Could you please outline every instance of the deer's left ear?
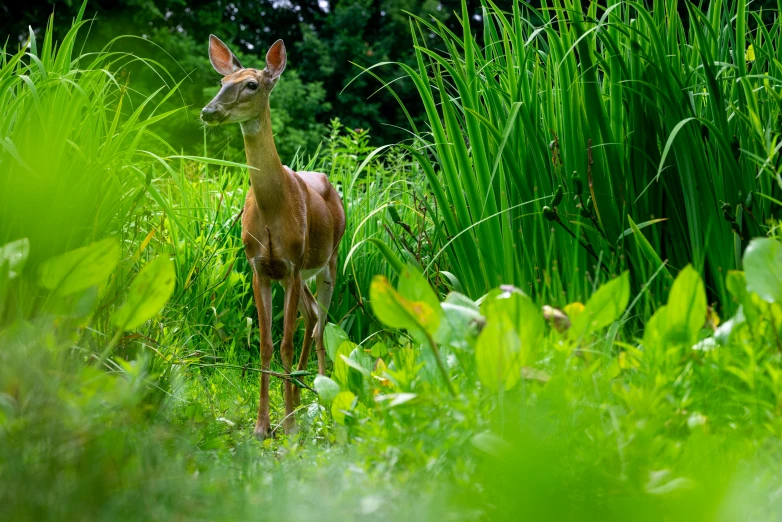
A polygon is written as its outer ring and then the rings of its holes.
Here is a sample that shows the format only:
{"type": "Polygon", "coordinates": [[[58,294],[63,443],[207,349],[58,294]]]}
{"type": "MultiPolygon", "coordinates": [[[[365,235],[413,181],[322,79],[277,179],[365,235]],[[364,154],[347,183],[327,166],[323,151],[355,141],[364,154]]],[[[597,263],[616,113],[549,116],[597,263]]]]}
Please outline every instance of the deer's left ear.
{"type": "Polygon", "coordinates": [[[270,48],[266,56],[266,70],[270,75],[272,80],[276,80],[281,75],[285,68],[287,61],[287,56],[285,46],[282,39],[275,42],[270,48]]]}

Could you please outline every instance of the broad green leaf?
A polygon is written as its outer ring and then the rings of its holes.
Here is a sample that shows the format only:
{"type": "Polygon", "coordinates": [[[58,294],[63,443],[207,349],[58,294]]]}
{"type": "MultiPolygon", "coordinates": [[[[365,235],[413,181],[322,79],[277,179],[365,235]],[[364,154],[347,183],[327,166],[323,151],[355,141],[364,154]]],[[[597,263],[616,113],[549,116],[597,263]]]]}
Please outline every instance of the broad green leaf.
{"type": "Polygon", "coordinates": [[[370,298],[373,311],[384,324],[388,327],[412,330],[422,329],[432,334],[436,333],[442,311],[438,302],[436,308],[423,301],[412,301],[404,297],[394,289],[384,276],[375,276],[370,288],[370,298]]]}
{"type": "Polygon", "coordinates": [[[584,307],[583,311],[571,319],[571,327],[568,331],[569,335],[574,338],[582,337],[607,326],[619,319],[628,305],[630,294],[629,272],[625,271],[618,277],[602,285],[591,297],[584,307]]]}
{"type": "Polygon", "coordinates": [[[726,279],[726,286],[729,292],[740,305],[744,300],[746,293],[746,288],[747,284],[744,272],[735,270],[729,270],[726,279]]]}
{"type": "Polygon", "coordinates": [[[340,359],[351,368],[355,370],[365,377],[370,377],[371,372],[362,366],[353,356],[356,351],[361,349],[356,347],[351,353],[349,357],[344,355],[345,354],[340,354],[340,359]]]}
{"type": "Polygon", "coordinates": [[[666,341],[667,327],[668,310],[667,306],[662,306],[654,313],[645,326],[643,340],[645,354],[652,354],[664,350],[666,341]]]}
{"type": "Polygon", "coordinates": [[[768,303],[782,302],[782,245],[778,240],[767,238],[756,238],[751,241],[744,253],[743,262],[747,284],[747,290],[756,293],[768,303]]]}
{"type": "Polygon", "coordinates": [[[69,295],[80,291],[92,286],[99,285],[105,282],[119,262],[120,252],[119,242],[113,238],[109,238],[65,253],[50,259],[43,263],[40,269],[40,282],[43,287],[55,291],[61,295],[69,295]]]}
{"type": "Polygon", "coordinates": [[[691,265],[687,265],[677,276],[670,291],[667,307],[667,339],[672,342],[691,345],[695,343],[698,333],[706,320],[707,304],[704,285],[699,274],[691,265]]]}
{"type": "Polygon", "coordinates": [[[325,327],[324,332],[324,343],[327,354],[332,361],[336,361],[337,355],[337,351],[341,344],[346,341],[349,341],[349,338],[345,331],[338,325],[329,322],[325,327]]]}
{"type": "Polygon", "coordinates": [[[18,240],[8,243],[0,247],[0,267],[6,264],[8,271],[8,278],[13,279],[20,274],[29,254],[29,241],[26,237],[18,240]]]}
{"type": "Polygon", "coordinates": [[[508,390],[520,379],[522,365],[521,358],[521,342],[509,318],[503,314],[497,314],[496,316],[488,319],[486,325],[478,338],[475,349],[476,364],[479,378],[484,385],[493,391],[508,390]]]}
{"type": "Polygon", "coordinates": [[[342,388],[346,389],[349,383],[348,378],[348,373],[349,367],[341,356],[348,357],[355,348],[356,346],[354,342],[349,341],[343,341],[337,350],[335,356],[333,372],[332,374],[335,380],[339,383],[342,388]]]}
{"type": "Polygon", "coordinates": [[[461,293],[453,291],[449,293],[445,298],[444,302],[455,306],[461,306],[472,310],[476,312],[480,312],[479,306],[471,299],[465,295],[461,293]]]}
{"type": "Polygon", "coordinates": [[[510,321],[521,341],[522,358],[521,365],[528,364],[527,357],[536,350],[545,331],[545,322],[538,306],[525,295],[517,292],[504,292],[491,299],[485,300],[482,307],[488,321],[492,319],[499,314],[505,315],[510,321]]]}
{"type": "Polygon", "coordinates": [[[334,420],[339,424],[344,425],[346,422],[346,413],[350,413],[355,406],[356,397],[352,392],[344,391],[336,395],[336,396],[333,400],[331,410],[334,420]]]}
{"type": "Polygon", "coordinates": [[[469,337],[474,336],[475,324],[483,318],[477,310],[463,306],[445,302],[441,305],[443,312],[443,316],[438,329],[434,337],[437,344],[459,344],[469,337]]]}
{"type": "Polygon", "coordinates": [[[322,403],[331,403],[340,392],[340,387],[335,381],[324,375],[317,375],[314,380],[314,388],[318,395],[319,399],[322,403]]]}
{"type": "MultiPolygon", "coordinates": [[[[399,277],[398,290],[402,297],[413,302],[422,302],[428,305],[435,313],[438,321],[441,316],[440,303],[437,295],[432,288],[426,278],[422,275],[418,269],[408,264],[399,277]]],[[[431,334],[435,332],[437,325],[434,325],[434,330],[428,328],[431,334]]]]}
{"type": "Polygon", "coordinates": [[[133,329],[155,316],[167,302],[173,292],[175,285],[175,276],[173,264],[167,255],[160,255],[145,266],[134,279],[131,283],[126,300],[123,305],[114,315],[112,319],[113,324],[123,329],[133,329]]]}
{"type": "Polygon", "coordinates": [[[384,356],[388,354],[388,349],[385,343],[380,341],[375,343],[372,347],[370,351],[371,356],[376,358],[384,356]]]}

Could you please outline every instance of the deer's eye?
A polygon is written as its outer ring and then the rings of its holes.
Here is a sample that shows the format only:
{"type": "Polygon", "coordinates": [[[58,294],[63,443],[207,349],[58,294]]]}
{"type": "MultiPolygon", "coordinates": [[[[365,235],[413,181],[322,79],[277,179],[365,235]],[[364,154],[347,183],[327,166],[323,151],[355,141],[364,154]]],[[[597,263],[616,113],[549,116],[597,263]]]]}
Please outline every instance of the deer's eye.
{"type": "Polygon", "coordinates": [[[256,90],[258,87],[258,83],[254,82],[249,82],[247,85],[247,87],[251,90],[256,90]]]}

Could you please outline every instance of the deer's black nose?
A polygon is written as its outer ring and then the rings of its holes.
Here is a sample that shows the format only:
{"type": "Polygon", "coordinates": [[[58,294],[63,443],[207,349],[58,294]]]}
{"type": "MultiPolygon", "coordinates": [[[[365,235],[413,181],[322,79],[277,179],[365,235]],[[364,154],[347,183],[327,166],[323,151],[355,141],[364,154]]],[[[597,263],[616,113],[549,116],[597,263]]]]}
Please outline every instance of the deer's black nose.
{"type": "Polygon", "coordinates": [[[217,121],[219,118],[219,114],[217,109],[211,106],[207,106],[202,109],[201,114],[201,119],[205,122],[209,123],[217,121]]]}

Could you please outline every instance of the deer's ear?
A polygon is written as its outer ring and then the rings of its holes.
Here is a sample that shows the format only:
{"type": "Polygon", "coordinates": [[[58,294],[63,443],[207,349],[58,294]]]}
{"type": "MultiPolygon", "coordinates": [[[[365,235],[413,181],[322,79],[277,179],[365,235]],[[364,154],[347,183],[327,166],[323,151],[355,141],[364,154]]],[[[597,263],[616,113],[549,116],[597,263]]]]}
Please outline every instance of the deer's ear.
{"type": "Polygon", "coordinates": [[[273,80],[278,78],[284,70],[287,62],[287,56],[285,46],[281,39],[275,42],[270,48],[266,56],[266,70],[270,75],[273,80]]]}
{"type": "Polygon", "coordinates": [[[224,76],[227,76],[243,68],[239,61],[225,44],[220,39],[213,35],[210,35],[209,42],[209,58],[215,70],[224,76]]]}

